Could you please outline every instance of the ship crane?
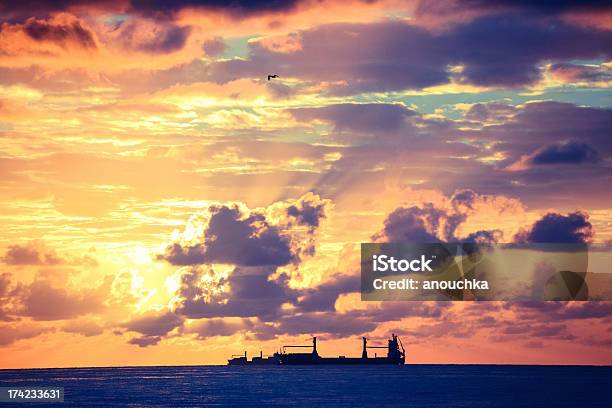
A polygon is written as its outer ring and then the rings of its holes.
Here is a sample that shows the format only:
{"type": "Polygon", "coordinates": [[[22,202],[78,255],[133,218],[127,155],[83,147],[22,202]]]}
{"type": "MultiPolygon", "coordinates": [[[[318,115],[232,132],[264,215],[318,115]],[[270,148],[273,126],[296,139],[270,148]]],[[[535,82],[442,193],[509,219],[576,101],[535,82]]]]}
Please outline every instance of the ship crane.
{"type": "Polygon", "coordinates": [[[363,345],[362,358],[366,359],[368,358],[367,349],[386,349],[389,347],[387,346],[368,346],[367,343],[367,338],[365,337],[363,337],[363,345]]]}
{"type": "Polygon", "coordinates": [[[318,356],[317,350],[316,348],[317,344],[317,340],[316,336],[314,337],[313,338],[313,342],[312,346],[308,345],[284,345],[283,348],[283,355],[285,352],[285,348],[308,348],[312,347],[313,349],[312,354],[318,356]]]}

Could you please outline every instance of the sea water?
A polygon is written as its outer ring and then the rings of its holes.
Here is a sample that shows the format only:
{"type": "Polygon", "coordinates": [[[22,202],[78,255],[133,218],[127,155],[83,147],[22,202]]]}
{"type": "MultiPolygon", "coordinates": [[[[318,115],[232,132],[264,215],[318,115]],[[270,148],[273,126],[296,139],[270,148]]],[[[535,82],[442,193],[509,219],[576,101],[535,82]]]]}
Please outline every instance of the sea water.
{"type": "MultiPolygon", "coordinates": [[[[612,367],[570,366],[448,365],[405,365],[401,366],[331,366],[322,367],[270,366],[264,367],[212,366],[139,367],[0,370],[0,386],[64,387],[64,402],[52,404],[59,407],[114,406],[150,407],[391,407],[612,407],[612,367]]],[[[15,406],[40,406],[40,404],[20,404],[15,406]]],[[[0,408],[11,406],[7,403],[1,403],[0,408]]]]}

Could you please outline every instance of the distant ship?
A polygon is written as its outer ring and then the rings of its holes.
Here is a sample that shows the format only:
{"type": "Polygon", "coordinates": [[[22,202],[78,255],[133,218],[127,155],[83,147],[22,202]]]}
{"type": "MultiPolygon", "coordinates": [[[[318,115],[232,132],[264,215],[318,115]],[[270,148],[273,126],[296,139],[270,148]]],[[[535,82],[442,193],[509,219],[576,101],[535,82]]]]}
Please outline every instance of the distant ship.
{"type": "Polygon", "coordinates": [[[400,339],[393,333],[386,346],[368,346],[366,337],[363,337],[363,348],[361,357],[347,357],[343,356],[335,357],[320,357],[317,351],[317,338],[313,337],[313,345],[291,345],[283,346],[282,351],[277,352],[270,356],[265,356],[261,352],[259,357],[253,357],[249,362],[246,351],[243,355],[234,355],[228,361],[228,365],[401,365],[405,363],[405,351],[400,339]],[[378,357],[375,353],[375,357],[369,357],[367,349],[387,349],[387,355],[383,357],[378,357]],[[307,347],[312,347],[312,352],[308,353],[287,353],[286,348],[304,348],[307,347]]]}

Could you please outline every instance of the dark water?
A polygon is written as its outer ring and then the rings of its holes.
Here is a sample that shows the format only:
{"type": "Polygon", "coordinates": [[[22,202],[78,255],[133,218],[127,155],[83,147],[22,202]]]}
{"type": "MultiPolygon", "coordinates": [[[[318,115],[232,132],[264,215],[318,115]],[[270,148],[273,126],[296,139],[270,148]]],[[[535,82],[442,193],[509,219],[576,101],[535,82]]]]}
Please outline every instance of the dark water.
{"type": "MultiPolygon", "coordinates": [[[[428,365],[406,365],[381,367],[239,367],[209,366],[11,370],[0,370],[0,386],[56,386],[65,388],[65,402],[53,405],[66,407],[99,406],[163,407],[168,406],[193,407],[443,407],[596,407],[612,407],[612,367],[542,366],[428,365]]],[[[0,408],[10,406],[0,402],[0,408]]],[[[42,405],[30,403],[22,406],[42,405]]]]}

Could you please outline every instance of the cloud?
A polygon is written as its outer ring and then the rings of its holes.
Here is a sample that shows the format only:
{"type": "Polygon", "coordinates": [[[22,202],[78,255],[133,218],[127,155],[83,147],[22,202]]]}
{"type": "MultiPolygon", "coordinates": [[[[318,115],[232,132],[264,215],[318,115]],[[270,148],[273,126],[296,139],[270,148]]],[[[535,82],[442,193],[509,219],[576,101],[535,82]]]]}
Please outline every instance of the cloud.
{"type": "Polygon", "coordinates": [[[162,20],[175,19],[180,11],[187,9],[197,9],[220,12],[224,13],[234,18],[242,18],[263,13],[287,12],[295,8],[300,1],[295,0],[283,1],[274,0],[270,1],[235,0],[230,2],[218,0],[181,0],[169,2],[160,0],[102,0],[94,3],[86,0],[62,0],[58,1],[44,0],[25,0],[20,2],[8,2],[2,5],[1,9],[7,18],[15,19],[34,14],[48,14],[66,11],[81,12],[96,11],[105,13],[127,13],[151,17],[162,20]]]}
{"type": "Polygon", "coordinates": [[[92,320],[75,320],[69,322],[62,327],[62,330],[66,332],[71,333],[79,334],[86,337],[98,336],[104,332],[104,327],[96,321],[92,320]]]}
{"type": "MultiPolygon", "coordinates": [[[[444,140],[462,140],[477,148],[477,152],[470,155],[461,171],[461,180],[468,180],[472,189],[493,194],[513,194],[532,206],[545,208],[550,205],[551,198],[567,200],[578,195],[588,201],[588,205],[605,206],[606,199],[601,189],[596,186],[607,184],[606,176],[609,172],[609,159],[612,155],[612,145],[609,135],[612,128],[612,116],[608,108],[581,106],[570,103],[551,101],[540,101],[514,106],[496,102],[472,105],[466,111],[465,122],[458,122],[455,126],[466,126],[471,130],[460,130],[455,127],[445,133],[444,140]],[[533,156],[538,156],[538,164],[533,163],[533,156]]],[[[443,172],[430,176],[432,186],[439,188],[443,172]]],[[[441,159],[439,165],[447,169],[451,164],[455,169],[457,164],[448,159],[441,159]]],[[[457,185],[459,179],[449,180],[449,187],[457,185]]]]}
{"type": "Polygon", "coordinates": [[[309,288],[302,291],[299,298],[297,305],[300,311],[306,312],[321,311],[334,311],[336,301],[341,294],[359,292],[360,288],[360,281],[358,276],[350,275],[341,275],[337,274],[331,279],[326,280],[325,282],[313,288],[309,288]]]}
{"type": "Polygon", "coordinates": [[[575,141],[567,141],[542,147],[529,155],[522,156],[520,160],[508,167],[507,170],[512,171],[519,171],[524,170],[530,166],[546,165],[595,163],[600,160],[600,155],[595,149],[586,143],[575,141]]]}
{"type": "Polygon", "coordinates": [[[135,21],[121,25],[115,35],[125,48],[152,54],[164,54],[174,52],[183,48],[191,31],[191,27],[187,26],[177,26],[172,24],[160,23],[155,23],[144,21],[135,21]]]}
{"type": "Polygon", "coordinates": [[[21,23],[0,22],[0,53],[10,56],[22,54],[39,55],[47,54],[52,55],[62,52],[67,53],[68,49],[76,50],[93,51],[97,50],[98,46],[95,33],[80,19],[68,13],[60,13],[47,18],[40,19],[33,16],[21,23]]]}
{"type": "Polygon", "coordinates": [[[405,22],[391,21],[367,24],[333,24],[316,27],[299,33],[301,48],[289,53],[276,52],[257,42],[252,42],[248,59],[238,59],[213,63],[210,72],[212,80],[224,82],[246,76],[259,76],[261,72],[276,72],[282,77],[290,77],[327,84],[326,88],[329,94],[351,94],[425,88],[452,82],[492,87],[520,87],[538,82],[541,75],[539,64],[551,60],[590,59],[610,56],[612,52],[609,32],[590,27],[573,26],[561,21],[552,22],[526,19],[519,15],[509,14],[482,17],[453,27],[439,34],[405,22]],[[312,61],[327,61],[323,65],[312,61]]]}
{"type": "Polygon", "coordinates": [[[192,246],[183,246],[177,242],[167,248],[163,258],[175,265],[191,265],[207,263],[225,263],[237,265],[252,266],[271,265],[280,266],[296,261],[296,255],[291,251],[289,238],[281,234],[278,228],[267,221],[265,215],[260,213],[253,213],[246,216],[239,207],[216,206],[209,209],[210,219],[206,229],[203,233],[203,242],[192,246]]]}
{"type": "Polygon", "coordinates": [[[210,57],[214,57],[219,55],[223,53],[226,49],[226,45],[224,41],[221,37],[216,37],[207,40],[202,44],[202,48],[206,54],[206,55],[210,57]]]}
{"type": "Polygon", "coordinates": [[[471,105],[465,114],[465,119],[486,123],[497,123],[497,124],[505,122],[512,118],[517,112],[518,109],[514,106],[502,103],[494,102],[490,102],[488,103],[478,103],[471,105]]]}
{"type": "Polygon", "coordinates": [[[482,244],[493,244],[498,243],[502,241],[503,235],[501,231],[497,230],[481,230],[479,231],[473,232],[467,235],[467,236],[461,240],[467,242],[472,242],[482,244]]]}
{"type": "Polygon", "coordinates": [[[141,336],[130,339],[128,343],[137,345],[140,347],[145,347],[157,344],[163,337],[176,328],[182,325],[183,319],[179,316],[168,311],[161,311],[157,312],[150,312],[137,317],[122,325],[127,331],[135,332],[141,334],[141,336]]]}
{"type": "Polygon", "coordinates": [[[554,213],[549,213],[545,215],[539,220],[534,223],[531,227],[518,233],[514,238],[515,242],[524,243],[585,243],[590,242],[593,236],[592,224],[588,220],[588,214],[581,212],[576,212],[565,215],[554,213]]]}
{"type": "Polygon", "coordinates": [[[19,286],[14,284],[10,273],[2,273],[0,276],[0,321],[10,321],[15,320],[14,316],[16,307],[15,296],[16,292],[20,290],[19,286]]]}
{"type": "Polygon", "coordinates": [[[300,1],[295,0],[284,1],[278,0],[267,1],[259,0],[234,0],[230,2],[219,0],[209,0],[205,1],[193,0],[181,0],[169,2],[161,0],[131,0],[130,4],[133,11],[147,15],[171,17],[181,10],[188,8],[202,9],[223,12],[237,18],[263,13],[278,12],[287,12],[294,8],[300,1]]]}
{"type": "Polygon", "coordinates": [[[330,200],[323,199],[317,195],[310,192],[295,200],[288,200],[284,205],[286,208],[286,213],[289,218],[286,222],[289,227],[293,226],[294,224],[300,226],[306,226],[312,234],[320,226],[320,222],[325,219],[330,208],[331,207],[330,200]]]}
{"type": "Polygon", "coordinates": [[[599,0],[593,0],[576,2],[569,0],[564,1],[510,0],[499,0],[491,1],[469,0],[470,1],[456,0],[439,1],[433,0],[420,0],[415,11],[416,16],[439,15],[443,15],[456,14],[470,10],[475,11],[482,11],[492,13],[498,13],[512,11],[519,11],[527,14],[544,15],[557,15],[563,13],[579,11],[592,11],[603,12],[612,10],[608,2],[599,0]]]}
{"type": "Polygon", "coordinates": [[[192,219],[193,225],[185,230],[195,232],[195,243],[176,242],[167,247],[164,255],[159,258],[174,264],[189,265],[178,270],[175,277],[178,287],[172,302],[172,311],[187,318],[254,317],[269,321],[281,315],[283,304],[296,304],[299,291],[290,288],[287,272],[277,269],[282,266],[297,267],[305,256],[313,256],[315,246],[314,236],[331,205],[330,201],[308,192],[299,198],[274,203],[264,208],[250,210],[240,205],[215,205],[210,207],[202,220],[197,217],[192,219]],[[217,264],[231,264],[233,269],[223,272],[217,264]]]}
{"type": "Polygon", "coordinates": [[[427,204],[422,208],[415,206],[404,208],[398,208],[388,215],[385,221],[383,230],[373,237],[374,241],[395,242],[427,242],[431,243],[440,242],[436,235],[442,220],[447,215],[441,210],[437,209],[431,204],[427,204]]]}
{"type": "Polygon", "coordinates": [[[212,319],[200,319],[194,322],[185,329],[185,333],[196,333],[199,340],[200,339],[204,339],[216,336],[230,336],[238,332],[244,331],[253,328],[255,324],[250,319],[234,318],[214,318],[212,319]]]}
{"type": "Polygon", "coordinates": [[[275,265],[277,266],[284,265],[296,260],[295,254],[291,250],[288,237],[282,235],[278,228],[267,221],[264,214],[253,213],[244,218],[240,209],[221,206],[211,209],[212,214],[206,231],[204,244],[205,252],[205,257],[209,262],[226,263],[248,266],[275,265]]]}
{"type": "Polygon", "coordinates": [[[551,64],[549,71],[555,79],[557,79],[569,84],[573,84],[576,83],[581,84],[585,83],[595,85],[600,82],[606,84],[610,81],[612,81],[612,73],[609,66],[603,65],[591,65],[577,64],[566,62],[551,64]]]}
{"type": "Polygon", "coordinates": [[[357,93],[367,91],[378,91],[420,88],[447,82],[445,57],[429,46],[432,40],[431,34],[425,30],[402,23],[392,22],[373,24],[334,24],[317,27],[300,33],[301,48],[291,53],[278,53],[256,42],[250,44],[250,54],[248,60],[234,60],[212,64],[211,69],[212,78],[221,81],[225,81],[246,76],[254,76],[261,71],[278,73],[282,78],[293,77],[308,81],[325,82],[330,83],[330,93],[357,93]],[[326,65],[314,61],[327,61],[326,65]],[[357,42],[360,46],[354,47],[357,42]]]}
{"type": "Polygon", "coordinates": [[[551,302],[528,301],[524,302],[509,302],[504,304],[505,308],[513,310],[517,314],[520,319],[535,320],[546,318],[549,321],[558,322],[576,320],[585,320],[606,318],[610,316],[612,312],[612,301],[606,301],[570,302],[551,302]]]}
{"type": "Polygon", "coordinates": [[[64,14],[60,19],[56,18],[52,20],[41,20],[33,17],[28,19],[23,25],[24,32],[31,38],[37,41],[48,41],[63,44],[73,44],[85,48],[93,49],[97,48],[94,35],[92,31],[82,25],[80,21],[64,14]]]}
{"type": "Polygon", "coordinates": [[[399,131],[409,126],[408,119],[417,113],[401,104],[368,103],[364,104],[345,103],[345,104],[328,105],[320,108],[298,108],[290,110],[291,114],[298,120],[308,122],[316,119],[325,121],[333,124],[334,131],[340,133],[347,131],[361,133],[386,133],[399,131]]]}
{"type": "Polygon", "coordinates": [[[54,249],[50,248],[40,241],[32,241],[25,244],[17,244],[9,246],[2,260],[6,265],[29,265],[50,266],[67,265],[65,264],[76,265],[97,266],[97,260],[88,254],[81,257],[77,256],[74,257],[60,256],[54,249]]]}
{"type": "Polygon", "coordinates": [[[175,242],[167,247],[164,254],[159,257],[175,265],[189,265],[221,263],[243,266],[280,266],[299,262],[301,255],[312,255],[314,251],[312,236],[319,224],[319,220],[325,217],[325,208],[329,203],[312,194],[307,194],[297,200],[277,203],[269,207],[274,213],[271,220],[265,209],[251,211],[238,205],[216,205],[209,208],[207,216],[208,220],[202,230],[198,232],[197,242],[190,244],[175,242]],[[301,234],[291,229],[294,224],[308,227],[306,234],[301,234]]]}
{"type": "Polygon", "coordinates": [[[558,314],[561,319],[590,319],[605,318],[612,315],[612,302],[601,302],[591,301],[589,302],[580,302],[574,305],[568,305],[558,314]]]}
{"type": "Polygon", "coordinates": [[[272,275],[276,272],[275,266],[259,267],[237,267],[226,277],[222,277],[211,268],[204,266],[199,266],[182,269],[179,273],[180,285],[175,295],[173,306],[176,313],[191,318],[232,317],[257,317],[268,320],[280,315],[282,304],[294,302],[297,294],[288,286],[287,277],[283,275],[277,277],[272,275]]]}
{"type": "Polygon", "coordinates": [[[22,324],[15,325],[13,324],[4,324],[0,326],[0,346],[7,346],[17,341],[36,337],[44,333],[56,331],[55,329],[36,325],[22,324]]]}
{"type": "Polygon", "coordinates": [[[131,344],[136,345],[143,348],[145,347],[157,345],[162,339],[162,337],[160,336],[139,336],[141,337],[136,337],[129,340],[128,343],[131,344]]]}
{"type": "Polygon", "coordinates": [[[47,248],[39,242],[34,241],[24,245],[10,245],[3,259],[3,262],[9,265],[59,265],[64,264],[66,260],[57,255],[56,251],[47,248]]]}
{"type": "Polygon", "coordinates": [[[10,273],[0,274],[0,320],[11,321],[25,317],[40,321],[46,321],[72,319],[80,316],[102,312],[106,307],[105,302],[109,294],[114,278],[108,274],[97,286],[89,287],[81,287],[77,290],[68,287],[65,280],[59,284],[46,278],[41,274],[31,283],[14,282],[10,273]]]}
{"type": "Polygon", "coordinates": [[[458,190],[449,198],[440,203],[424,202],[417,206],[405,207],[400,207],[391,212],[384,221],[384,228],[372,237],[377,242],[427,242],[432,243],[452,241],[485,242],[491,243],[500,240],[503,232],[497,230],[484,230],[470,231],[466,237],[460,237],[458,229],[463,224],[472,216],[477,216],[479,212],[489,211],[502,212],[512,207],[513,203],[503,197],[480,195],[471,190],[458,190]]]}
{"type": "Polygon", "coordinates": [[[574,142],[561,143],[556,145],[549,145],[536,152],[531,159],[531,163],[536,165],[545,164],[571,163],[572,164],[588,162],[593,162],[598,160],[598,153],[586,143],[574,142]]]}
{"type": "Polygon", "coordinates": [[[341,313],[329,312],[315,312],[306,314],[289,316],[285,316],[280,323],[279,332],[289,335],[312,334],[325,333],[333,337],[343,337],[371,332],[376,329],[378,323],[371,319],[361,316],[347,316],[341,313]]]}
{"type": "Polygon", "coordinates": [[[42,280],[38,280],[28,285],[23,287],[20,296],[23,307],[22,315],[30,317],[35,320],[57,320],[70,319],[75,317],[98,312],[103,308],[103,303],[110,288],[112,281],[112,276],[107,276],[100,286],[93,288],[83,288],[76,292],[71,292],[63,288],[52,287],[47,281],[42,280]]]}
{"type": "Polygon", "coordinates": [[[383,323],[392,321],[396,322],[408,317],[416,317],[441,319],[446,310],[451,306],[451,302],[383,302],[379,306],[342,312],[332,311],[319,311],[307,313],[295,313],[287,314],[276,320],[279,324],[277,332],[290,335],[327,333],[333,337],[343,337],[360,334],[370,333],[383,323]]]}

